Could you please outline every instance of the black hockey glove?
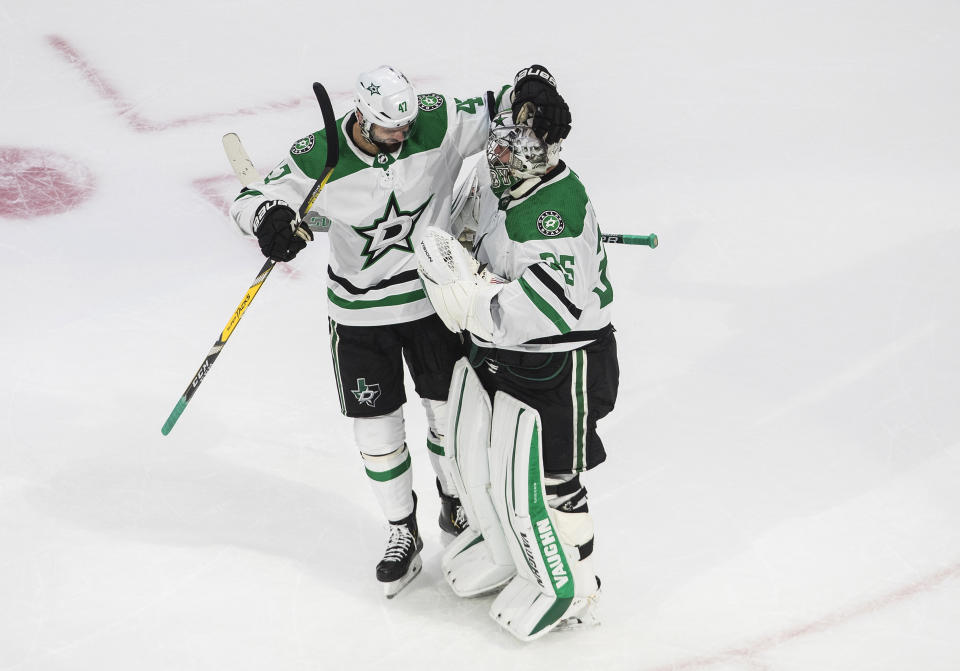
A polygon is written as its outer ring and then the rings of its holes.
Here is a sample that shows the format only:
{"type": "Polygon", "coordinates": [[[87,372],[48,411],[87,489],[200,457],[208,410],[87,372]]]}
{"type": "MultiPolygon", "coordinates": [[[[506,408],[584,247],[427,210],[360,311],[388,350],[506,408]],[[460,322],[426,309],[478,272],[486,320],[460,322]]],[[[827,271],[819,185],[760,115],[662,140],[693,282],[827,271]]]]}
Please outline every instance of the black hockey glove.
{"type": "Polygon", "coordinates": [[[556,81],[545,67],[536,64],[518,71],[515,77],[511,103],[512,116],[514,123],[522,123],[533,113],[532,126],[536,135],[549,144],[555,143],[569,134],[571,127],[571,115],[567,104],[556,88],[556,81]]]}
{"type": "Polygon", "coordinates": [[[284,262],[292,260],[306,245],[307,241],[313,240],[313,234],[305,224],[296,222],[295,212],[283,200],[265,201],[258,207],[254,220],[254,230],[263,254],[270,259],[284,262]]]}

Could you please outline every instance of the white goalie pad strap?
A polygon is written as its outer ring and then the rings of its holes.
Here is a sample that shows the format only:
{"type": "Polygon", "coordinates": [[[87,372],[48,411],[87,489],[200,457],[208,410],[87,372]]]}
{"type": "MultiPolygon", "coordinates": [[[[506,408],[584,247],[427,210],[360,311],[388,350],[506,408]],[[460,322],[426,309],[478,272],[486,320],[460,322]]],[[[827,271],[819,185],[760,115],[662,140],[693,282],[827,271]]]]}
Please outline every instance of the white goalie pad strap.
{"type": "Polygon", "coordinates": [[[490,306],[491,301],[502,288],[496,277],[487,273],[478,275],[479,263],[450,234],[431,226],[426,229],[423,237],[416,247],[419,274],[431,302],[447,328],[454,332],[468,330],[488,340],[492,339],[494,327],[490,306]]]}
{"type": "Polygon", "coordinates": [[[489,492],[489,443],[491,416],[491,404],[487,394],[466,358],[462,358],[454,367],[447,410],[447,425],[445,429],[446,447],[452,477],[469,522],[468,528],[451,542],[441,560],[446,580],[454,592],[460,596],[474,596],[495,590],[507,582],[517,571],[489,492]]]}
{"type": "Polygon", "coordinates": [[[538,411],[503,392],[496,392],[494,404],[490,456],[491,494],[519,572],[541,588],[544,593],[562,598],[573,597],[573,579],[546,502],[541,459],[541,422],[538,411]]]}
{"type": "Polygon", "coordinates": [[[579,597],[593,592],[593,586],[591,582],[582,580],[579,570],[582,564],[588,562],[592,551],[593,537],[594,531],[592,518],[589,512],[567,512],[551,508],[550,513],[555,525],[559,540],[563,547],[566,556],[572,566],[576,591],[579,597]]]}

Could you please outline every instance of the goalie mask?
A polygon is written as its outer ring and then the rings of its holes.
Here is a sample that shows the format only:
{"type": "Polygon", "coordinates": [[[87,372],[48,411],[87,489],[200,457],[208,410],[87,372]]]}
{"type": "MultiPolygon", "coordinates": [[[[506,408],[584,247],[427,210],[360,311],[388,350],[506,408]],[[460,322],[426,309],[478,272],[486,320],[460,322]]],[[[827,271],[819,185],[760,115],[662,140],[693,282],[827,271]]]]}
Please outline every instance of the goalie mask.
{"type": "Polygon", "coordinates": [[[406,76],[394,68],[385,65],[359,75],[355,88],[355,104],[362,137],[382,150],[393,151],[407,138],[412,130],[418,111],[418,100],[414,88],[406,76]]]}
{"type": "Polygon", "coordinates": [[[513,122],[509,109],[495,116],[486,147],[487,160],[492,172],[504,183],[504,177],[509,176],[508,183],[514,183],[520,180],[544,175],[558,163],[562,140],[552,144],[547,144],[537,136],[529,123],[531,118],[517,124],[513,122]]]}

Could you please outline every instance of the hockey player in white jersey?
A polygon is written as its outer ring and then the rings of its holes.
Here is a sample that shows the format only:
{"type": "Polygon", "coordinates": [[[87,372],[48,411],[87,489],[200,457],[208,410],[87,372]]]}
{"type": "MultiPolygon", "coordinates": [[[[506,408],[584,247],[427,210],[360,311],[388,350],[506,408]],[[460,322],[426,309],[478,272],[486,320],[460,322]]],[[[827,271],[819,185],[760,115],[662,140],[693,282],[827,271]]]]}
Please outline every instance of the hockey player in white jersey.
{"type": "Polygon", "coordinates": [[[355,441],[369,481],[390,528],[387,549],[375,572],[389,599],[419,573],[421,542],[416,516],[417,497],[412,488],[411,459],[404,429],[404,360],[426,412],[429,428],[426,440],[441,500],[440,527],[454,536],[467,524],[443,460],[446,401],[452,367],[463,351],[461,338],[445,329],[426,296],[416,270],[414,248],[428,225],[448,229],[453,188],[464,158],[483,150],[493,116],[512,99],[528,100],[550,119],[558,112],[532,95],[525,97],[506,87],[461,100],[436,93],[417,93],[407,77],[392,67],[382,66],[357,77],[354,109],[336,121],[340,158],[332,176],[312,208],[308,223],[297,220],[295,212],[325,165],[325,129],[294,142],[287,157],[262,182],[241,193],[231,206],[231,215],[243,232],[256,235],[265,256],[288,262],[312,239],[311,227],[329,231],[330,248],[327,289],[330,344],[341,411],[353,420],[355,441]]]}
{"type": "Polygon", "coordinates": [[[480,203],[468,204],[465,213],[476,222],[472,257],[446,232],[430,229],[418,249],[421,276],[439,315],[451,329],[469,333],[470,352],[456,367],[451,388],[448,445],[454,463],[453,476],[471,520],[471,527],[449,547],[442,561],[447,580],[456,594],[470,596],[503,589],[491,605],[490,615],[517,638],[530,641],[556,628],[598,621],[597,602],[600,584],[592,566],[593,524],[580,474],[605,461],[604,447],[596,429],[597,421],[613,410],[620,376],[610,310],[614,292],[607,273],[607,259],[591,201],[577,175],[558,158],[562,138],[537,132],[535,107],[521,102],[495,117],[487,148],[492,191],[480,189],[480,203]]]}

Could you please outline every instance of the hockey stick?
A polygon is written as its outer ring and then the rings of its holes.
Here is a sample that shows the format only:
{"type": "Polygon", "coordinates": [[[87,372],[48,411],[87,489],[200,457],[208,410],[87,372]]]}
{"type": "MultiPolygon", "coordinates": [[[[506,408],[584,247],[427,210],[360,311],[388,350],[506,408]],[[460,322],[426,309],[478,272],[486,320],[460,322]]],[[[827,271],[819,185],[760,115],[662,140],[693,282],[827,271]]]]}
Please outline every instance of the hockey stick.
{"type": "Polygon", "coordinates": [[[225,153],[232,166],[237,177],[243,186],[247,187],[256,182],[261,181],[261,177],[255,168],[240,140],[239,136],[235,133],[230,132],[224,135],[222,139],[225,153]]]}
{"type": "MultiPolygon", "coordinates": [[[[240,303],[231,316],[226,326],[212,347],[161,429],[162,435],[168,435],[214,363],[245,312],[277,263],[274,259],[268,259],[262,267],[240,303]]],[[[329,96],[321,84],[313,83],[313,90],[320,106],[326,132],[327,150],[326,162],[322,172],[298,210],[298,215],[301,221],[311,208],[331,175],[339,156],[339,145],[335,118],[329,96]]],[[[258,180],[258,176],[254,167],[235,134],[227,134],[224,138],[224,147],[239,179],[246,186],[258,180]]]]}
{"type": "Polygon", "coordinates": [[[658,245],[658,239],[655,234],[647,235],[615,234],[601,234],[601,240],[605,242],[632,245],[637,245],[648,246],[655,249],[658,245]]]}

